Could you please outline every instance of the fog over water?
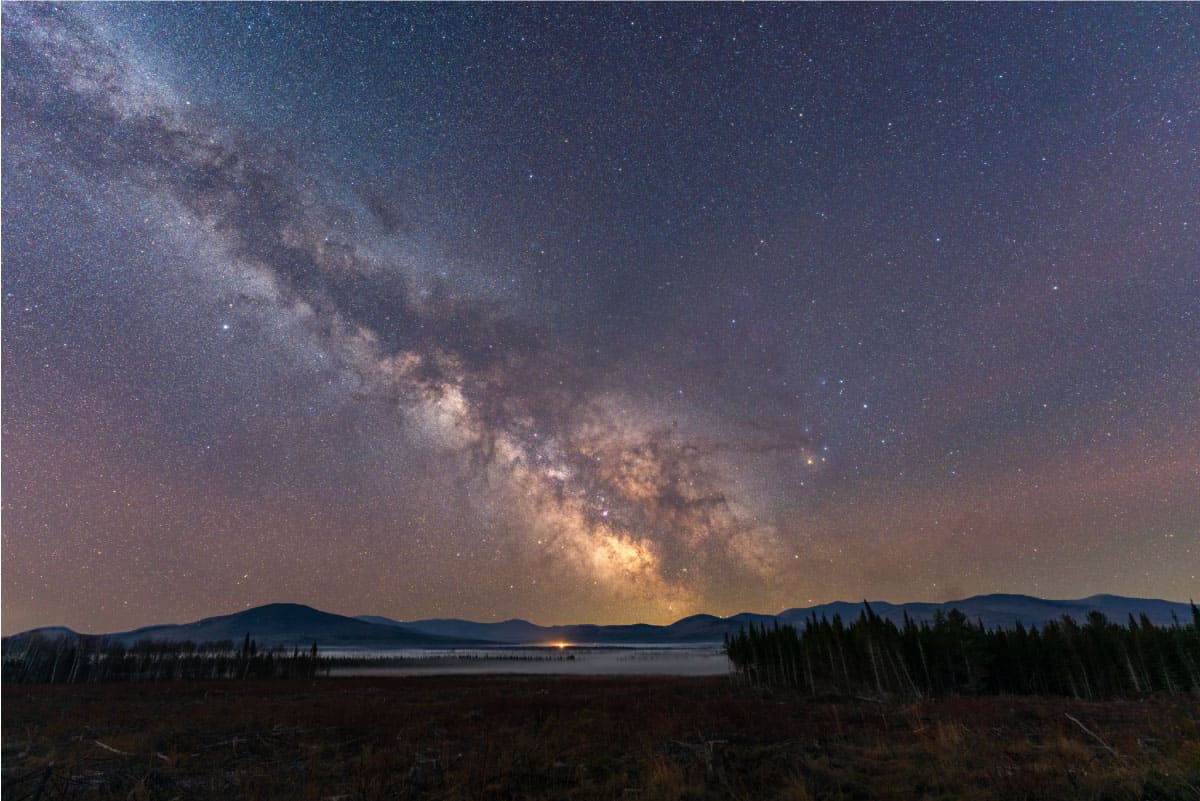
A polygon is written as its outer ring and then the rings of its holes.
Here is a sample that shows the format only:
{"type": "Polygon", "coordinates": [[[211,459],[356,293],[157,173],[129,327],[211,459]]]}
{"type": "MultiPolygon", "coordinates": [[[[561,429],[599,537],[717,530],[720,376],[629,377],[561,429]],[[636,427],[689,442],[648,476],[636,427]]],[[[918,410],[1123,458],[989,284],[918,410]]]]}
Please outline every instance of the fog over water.
{"type": "Polygon", "coordinates": [[[363,664],[332,667],[330,675],[357,676],[484,674],[596,675],[663,675],[688,676],[721,675],[728,673],[730,664],[719,644],[691,644],[686,646],[674,645],[574,647],[525,647],[482,649],[411,649],[380,651],[326,649],[322,655],[338,658],[363,659],[363,664]]]}

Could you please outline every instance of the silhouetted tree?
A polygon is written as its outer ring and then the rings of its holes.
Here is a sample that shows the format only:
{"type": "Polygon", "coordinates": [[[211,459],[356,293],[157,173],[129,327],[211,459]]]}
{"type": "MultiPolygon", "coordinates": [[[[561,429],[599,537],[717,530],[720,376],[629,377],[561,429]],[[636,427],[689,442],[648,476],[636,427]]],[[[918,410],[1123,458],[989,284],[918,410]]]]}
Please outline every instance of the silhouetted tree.
{"type": "Polygon", "coordinates": [[[867,602],[857,620],[846,626],[838,615],[832,621],[810,617],[801,631],[789,625],[751,626],[725,638],[725,648],[738,680],[750,685],[801,689],[810,693],[913,697],[925,695],[1004,693],[1068,695],[1083,698],[1101,698],[1159,692],[1200,694],[1200,610],[1193,604],[1191,623],[1156,628],[1144,615],[1122,627],[1093,611],[1082,626],[1069,616],[1046,623],[1042,628],[1021,626],[988,630],[981,622],[971,623],[960,611],[936,612],[933,620],[919,625],[905,616],[902,628],[876,614],[867,602]]]}

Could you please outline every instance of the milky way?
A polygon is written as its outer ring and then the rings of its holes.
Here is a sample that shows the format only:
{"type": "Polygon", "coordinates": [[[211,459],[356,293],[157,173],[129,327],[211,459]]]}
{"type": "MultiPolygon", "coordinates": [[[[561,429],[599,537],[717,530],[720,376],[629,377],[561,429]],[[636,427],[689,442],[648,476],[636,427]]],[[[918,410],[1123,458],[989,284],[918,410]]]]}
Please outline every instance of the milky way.
{"type": "Polygon", "coordinates": [[[697,612],[769,611],[838,597],[943,598],[993,590],[1076,596],[1102,591],[1184,598],[1195,591],[1200,542],[1200,32],[1194,8],[953,9],[757,7],[4,6],[3,628],[58,622],[94,630],[202,616],[280,599],[352,614],[658,622],[697,612]]]}

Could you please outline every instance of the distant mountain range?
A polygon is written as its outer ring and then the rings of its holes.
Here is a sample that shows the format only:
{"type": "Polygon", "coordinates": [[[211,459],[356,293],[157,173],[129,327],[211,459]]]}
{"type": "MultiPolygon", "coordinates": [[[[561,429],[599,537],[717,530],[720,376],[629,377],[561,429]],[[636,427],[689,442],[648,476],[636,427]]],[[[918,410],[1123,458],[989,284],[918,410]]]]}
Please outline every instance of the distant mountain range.
{"type": "MultiPolygon", "coordinates": [[[[325,612],[301,604],[275,603],[232,614],[207,618],[187,624],[164,624],[100,635],[103,639],[130,645],[142,640],[191,641],[196,643],[229,640],[239,644],[248,633],[260,647],[291,646],[307,647],[315,642],[324,647],[339,646],[387,649],[452,647],[482,643],[411,630],[403,626],[387,627],[354,618],[325,612]]],[[[52,638],[63,636],[77,637],[81,634],[64,627],[46,627],[5,638],[5,645],[10,647],[36,633],[52,638]]]]}
{"type": "MultiPolygon", "coordinates": [[[[399,621],[379,616],[350,617],[323,612],[300,604],[277,603],[185,624],[164,624],[98,636],[128,645],[147,639],[198,642],[228,640],[239,642],[248,633],[260,647],[287,646],[351,647],[377,649],[478,647],[492,645],[603,644],[675,644],[716,642],[750,624],[791,624],[801,626],[811,617],[853,619],[862,612],[863,603],[837,602],[810,607],[788,609],[776,615],[744,613],[724,618],[703,614],[687,617],[665,626],[647,624],[542,626],[518,619],[488,624],[458,619],[399,621]]],[[[900,623],[905,615],[918,622],[931,620],[937,612],[958,609],[974,622],[982,622],[986,627],[1039,626],[1067,615],[1081,622],[1091,611],[1102,611],[1109,619],[1124,625],[1131,613],[1136,619],[1144,614],[1157,625],[1191,621],[1190,604],[1101,594],[1078,600],[1049,600],[1025,595],[991,594],[942,603],[906,603],[870,602],[875,614],[900,623]]],[[[45,627],[4,638],[5,648],[18,647],[35,633],[52,638],[81,636],[67,627],[45,627]]]]}
{"type": "MultiPolygon", "coordinates": [[[[743,613],[724,618],[702,614],[687,617],[666,626],[642,624],[606,626],[590,625],[541,626],[519,619],[493,623],[482,623],[458,619],[433,619],[402,622],[379,616],[361,616],[357,619],[381,625],[400,627],[416,632],[510,644],[548,643],[553,642],[617,644],[720,642],[727,633],[735,633],[750,623],[771,625],[776,622],[801,626],[812,617],[854,619],[863,611],[863,602],[834,602],[810,607],[789,609],[775,615],[743,613]]],[[[917,602],[898,604],[881,601],[870,601],[871,609],[881,617],[900,623],[906,614],[916,622],[931,621],[936,613],[959,609],[973,622],[981,622],[988,628],[1041,625],[1068,615],[1081,623],[1091,611],[1102,611],[1110,620],[1124,624],[1131,613],[1137,619],[1144,613],[1155,625],[1170,625],[1176,617],[1181,622],[1191,621],[1190,604],[1101,594],[1077,600],[1049,600],[1025,595],[991,594],[940,603],[917,602]]]]}

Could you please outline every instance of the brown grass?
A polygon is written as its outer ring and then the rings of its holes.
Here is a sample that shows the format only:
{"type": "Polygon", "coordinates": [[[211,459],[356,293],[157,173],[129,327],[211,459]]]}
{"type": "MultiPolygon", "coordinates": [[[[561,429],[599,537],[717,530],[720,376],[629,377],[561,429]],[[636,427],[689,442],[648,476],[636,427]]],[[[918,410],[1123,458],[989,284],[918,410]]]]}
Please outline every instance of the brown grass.
{"type": "Polygon", "coordinates": [[[302,682],[3,687],[3,770],[5,799],[274,799],[321,801],[371,799],[791,799],[1200,799],[1200,702],[1180,698],[1088,703],[1059,699],[963,698],[898,705],[737,692],[723,679],[528,677],[337,678],[302,682]],[[1067,718],[1075,716],[1117,753],[1115,757],[1067,718]]]}

